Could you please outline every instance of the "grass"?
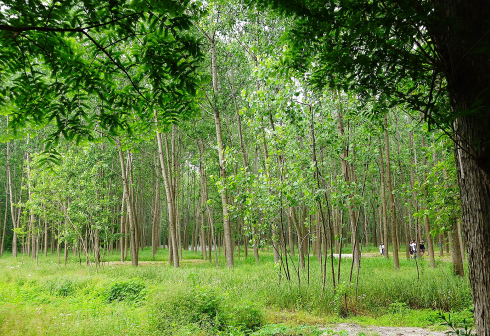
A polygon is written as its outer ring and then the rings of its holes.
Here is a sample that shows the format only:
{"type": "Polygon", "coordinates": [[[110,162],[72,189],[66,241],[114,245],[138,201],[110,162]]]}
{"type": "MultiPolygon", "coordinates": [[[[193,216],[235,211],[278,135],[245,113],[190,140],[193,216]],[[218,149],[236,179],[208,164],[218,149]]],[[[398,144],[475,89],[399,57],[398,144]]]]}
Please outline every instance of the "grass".
{"type": "MultiPolygon", "coordinates": [[[[322,292],[322,279],[319,264],[314,257],[310,257],[310,282],[308,286],[307,270],[301,271],[299,278],[294,272],[291,283],[278,277],[280,267],[274,263],[271,255],[264,250],[259,265],[252,258],[237,260],[233,269],[227,270],[221,258],[219,269],[213,263],[201,261],[200,253],[184,251],[184,261],[178,270],[167,264],[169,250],[159,251],[154,261],[148,248],[140,252],[141,267],[132,268],[130,262],[105,264],[99,268],[79,264],[78,256],[69,253],[68,265],[58,265],[56,255],[40,256],[38,262],[27,257],[19,256],[16,260],[7,253],[0,258],[0,335],[202,335],[217,334],[224,335],[265,334],[275,328],[290,328],[289,336],[315,326],[341,322],[353,322],[366,325],[428,327],[438,328],[439,322],[435,310],[452,311],[454,318],[470,318],[471,295],[468,280],[453,276],[450,263],[438,260],[436,269],[431,269],[425,259],[419,260],[420,280],[418,280],[415,264],[412,260],[400,260],[400,270],[394,272],[392,261],[379,257],[363,258],[357,294],[355,283],[349,283],[350,259],[342,261],[340,285],[334,295],[328,273],[326,289],[322,292]]],[[[115,253],[110,259],[116,261],[120,257],[115,253]]]]}

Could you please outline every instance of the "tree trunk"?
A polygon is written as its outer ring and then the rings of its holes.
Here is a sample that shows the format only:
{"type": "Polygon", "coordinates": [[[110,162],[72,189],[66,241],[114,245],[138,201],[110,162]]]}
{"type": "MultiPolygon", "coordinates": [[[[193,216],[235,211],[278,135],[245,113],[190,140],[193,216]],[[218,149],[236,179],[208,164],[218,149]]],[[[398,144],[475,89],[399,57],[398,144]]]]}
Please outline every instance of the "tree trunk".
{"type": "Polygon", "coordinates": [[[393,249],[393,254],[394,266],[395,270],[399,268],[398,243],[397,238],[396,215],[396,207],[394,199],[393,192],[391,173],[390,153],[389,146],[389,141],[387,125],[387,117],[385,114],[384,119],[384,129],[385,143],[386,165],[386,177],[388,193],[388,198],[390,205],[391,232],[391,236],[393,249]]]}
{"type": "Polygon", "coordinates": [[[305,260],[305,256],[307,252],[307,247],[308,247],[307,243],[309,242],[308,235],[308,230],[305,226],[305,221],[307,213],[307,207],[303,205],[299,215],[293,206],[290,210],[290,215],[294,224],[296,228],[298,240],[298,249],[299,261],[300,267],[304,269],[306,267],[305,260]]]}
{"type": "MultiPolygon", "coordinates": [[[[17,258],[17,242],[16,221],[16,215],[13,198],[13,191],[11,171],[10,160],[10,141],[8,141],[6,147],[7,174],[7,179],[8,189],[10,200],[11,216],[13,232],[12,245],[12,253],[13,257],[17,258]]],[[[8,126],[8,120],[7,123],[8,126]]]]}
{"type": "MultiPolygon", "coordinates": [[[[349,153],[348,152],[348,144],[346,140],[344,129],[343,121],[341,98],[340,92],[337,91],[338,101],[337,122],[337,126],[339,134],[342,140],[341,164],[343,177],[346,184],[350,184],[350,182],[355,181],[353,174],[353,169],[351,169],[351,164],[348,160],[349,153]]],[[[359,245],[359,237],[357,225],[357,218],[358,214],[353,208],[349,200],[347,200],[347,207],[348,211],[352,237],[352,243],[353,263],[356,267],[360,267],[360,261],[361,255],[359,245]]],[[[351,198],[353,196],[349,194],[348,199],[351,198]]]]}
{"type": "Polygon", "coordinates": [[[158,147],[158,153],[162,175],[164,183],[166,194],[167,210],[169,226],[169,237],[168,241],[169,247],[169,262],[173,263],[174,267],[179,268],[180,264],[177,246],[176,229],[176,223],[175,190],[174,182],[175,184],[174,174],[170,160],[169,162],[168,145],[166,147],[166,151],[167,155],[165,157],[163,152],[164,148],[162,137],[162,134],[158,131],[156,131],[156,135],[158,147]]]}
{"type": "Polygon", "coordinates": [[[468,143],[480,144],[472,149],[465,146],[463,150],[457,148],[458,176],[461,197],[463,229],[465,235],[469,269],[469,278],[473,296],[475,324],[478,336],[490,336],[490,163],[490,131],[490,119],[485,123],[476,117],[460,118],[457,122],[457,127],[468,143]],[[470,157],[469,152],[476,158],[470,157]]]}
{"type": "Polygon", "coordinates": [[[223,218],[224,240],[225,249],[228,253],[226,255],[227,267],[230,268],[234,266],[234,259],[232,245],[232,232],[228,212],[228,204],[226,184],[226,173],[224,153],[224,146],[222,136],[220,112],[216,104],[217,103],[218,91],[217,66],[215,40],[215,34],[214,32],[210,38],[211,50],[212,72],[212,79],[214,95],[213,94],[214,99],[213,106],[218,147],[219,163],[219,170],[222,184],[220,192],[222,203],[223,218]]]}
{"type": "Polygon", "coordinates": [[[160,212],[161,207],[160,204],[160,177],[158,172],[159,170],[157,167],[155,175],[155,191],[153,209],[152,233],[152,256],[154,259],[158,250],[159,242],[159,228],[161,215],[160,212]]]}
{"type": "Polygon", "coordinates": [[[47,257],[48,243],[48,223],[46,219],[44,219],[44,256],[47,257]]]}
{"type": "MultiPolygon", "coordinates": [[[[271,220],[271,231],[272,233],[271,238],[273,250],[274,258],[274,262],[277,263],[279,262],[279,252],[278,239],[279,237],[277,233],[276,226],[274,220],[271,220]]],[[[270,167],[271,161],[269,157],[267,144],[266,139],[266,134],[264,128],[262,128],[264,155],[264,162],[265,162],[267,178],[269,182],[268,183],[270,184],[271,177],[270,176],[270,167]]],[[[269,193],[272,193],[272,189],[270,187],[269,189],[269,193]]],[[[272,128],[274,128],[274,126],[272,123],[272,128]]]]}
{"type": "Polygon", "coordinates": [[[125,196],[123,195],[121,202],[121,208],[120,229],[120,235],[121,233],[120,242],[120,258],[121,262],[124,262],[125,257],[126,247],[125,240],[126,242],[125,235],[126,235],[125,228],[125,218],[126,216],[124,212],[125,203],[125,196]]]}
{"type": "Polygon", "coordinates": [[[469,268],[469,278],[473,297],[476,334],[480,336],[490,336],[490,131],[490,97],[488,93],[490,85],[490,52],[488,48],[490,44],[490,7],[486,1],[476,0],[461,1],[457,0],[432,0],[437,24],[428,25],[428,31],[434,41],[445,75],[452,109],[458,116],[454,124],[456,132],[456,140],[455,151],[461,197],[463,228],[466,236],[469,268]]]}
{"type": "Polygon", "coordinates": [[[0,256],[3,255],[4,251],[6,231],[7,221],[8,203],[8,188],[6,188],[5,208],[4,215],[3,226],[1,242],[0,249],[0,256]]]}
{"type": "MultiPolygon", "coordinates": [[[[431,267],[435,269],[435,262],[434,249],[432,237],[430,233],[430,227],[429,218],[426,214],[424,217],[424,224],[426,244],[427,249],[429,253],[431,267]]],[[[424,184],[425,182],[424,191],[424,198],[427,204],[428,198],[428,186],[426,185],[427,181],[428,173],[427,160],[427,156],[425,152],[423,156],[422,164],[425,168],[424,177],[424,184]]],[[[422,147],[426,149],[426,142],[425,137],[422,137],[422,147]]],[[[426,203],[424,207],[427,207],[426,203]]]]}
{"type": "Polygon", "coordinates": [[[380,156],[380,171],[381,179],[380,177],[381,190],[382,198],[381,196],[382,206],[382,220],[383,240],[382,244],[384,244],[384,257],[387,258],[389,257],[388,247],[388,229],[387,208],[386,204],[387,202],[386,198],[385,177],[386,176],[384,170],[385,167],[384,162],[382,148],[381,143],[379,148],[380,156]]]}
{"type": "Polygon", "coordinates": [[[457,230],[457,225],[455,221],[450,232],[449,238],[450,240],[450,248],[453,267],[454,274],[464,277],[464,273],[463,262],[462,258],[459,238],[457,230]]]}
{"type": "Polygon", "coordinates": [[[202,192],[203,203],[206,209],[208,223],[209,223],[210,230],[208,230],[209,260],[212,261],[212,250],[214,245],[216,267],[219,268],[218,251],[218,245],[216,241],[216,237],[211,209],[207,202],[208,198],[208,192],[207,177],[206,166],[204,160],[204,145],[202,141],[198,144],[200,159],[201,188],[202,192]]]}
{"type": "Polygon", "coordinates": [[[120,140],[118,138],[117,141],[120,164],[121,166],[121,173],[123,185],[123,194],[125,198],[125,202],[127,207],[127,212],[130,229],[129,236],[130,234],[130,252],[133,266],[138,266],[138,262],[137,253],[138,248],[136,239],[135,224],[134,212],[135,210],[131,198],[127,172],[128,172],[125,162],[123,152],[121,146],[120,140]]]}
{"type": "Polygon", "coordinates": [[[291,256],[294,257],[295,253],[294,248],[294,243],[293,228],[290,216],[285,216],[287,217],[288,229],[288,242],[291,256]]]}

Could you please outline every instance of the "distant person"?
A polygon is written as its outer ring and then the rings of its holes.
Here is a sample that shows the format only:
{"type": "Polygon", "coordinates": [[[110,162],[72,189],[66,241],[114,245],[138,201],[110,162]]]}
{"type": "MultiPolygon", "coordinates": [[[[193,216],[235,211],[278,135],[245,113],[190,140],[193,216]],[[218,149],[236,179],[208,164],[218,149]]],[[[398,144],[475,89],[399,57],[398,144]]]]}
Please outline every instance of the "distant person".
{"type": "Polygon", "coordinates": [[[421,241],[419,247],[419,248],[421,255],[419,256],[423,256],[425,253],[425,248],[424,241],[421,241]]]}
{"type": "Polygon", "coordinates": [[[383,243],[381,243],[379,247],[379,251],[381,255],[384,255],[384,248],[385,248],[383,243]]]}
{"type": "Polygon", "coordinates": [[[415,240],[412,240],[409,245],[410,247],[410,255],[411,255],[415,257],[416,255],[416,244],[415,240]]]}

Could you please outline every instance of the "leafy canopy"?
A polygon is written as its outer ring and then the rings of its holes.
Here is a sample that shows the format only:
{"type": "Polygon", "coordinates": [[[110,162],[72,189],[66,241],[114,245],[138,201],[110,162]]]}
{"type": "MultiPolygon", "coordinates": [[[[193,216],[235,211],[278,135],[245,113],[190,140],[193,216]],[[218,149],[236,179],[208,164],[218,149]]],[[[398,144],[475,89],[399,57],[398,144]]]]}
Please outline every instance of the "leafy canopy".
{"type": "Polygon", "coordinates": [[[355,92],[358,98],[366,101],[375,101],[377,105],[371,112],[384,111],[386,108],[405,104],[409,109],[422,112],[432,125],[446,127],[455,116],[449,114],[449,103],[447,97],[447,87],[443,71],[443,64],[431,35],[444,25],[433,15],[436,12],[429,1],[385,0],[357,1],[353,0],[329,0],[325,1],[305,0],[246,0],[246,2],[271,7],[284,14],[295,18],[287,34],[290,60],[286,65],[292,65],[308,74],[311,81],[318,87],[334,86],[349,92],[355,92]]]}
{"type": "Polygon", "coordinates": [[[116,134],[122,130],[133,133],[132,124],[135,120],[142,121],[149,125],[155,114],[167,121],[171,121],[188,111],[189,97],[194,95],[199,81],[195,71],[202,57],[199,47],[201,43],[189,31],[193,23],[189,10],[193,5],[199,13],[199,3],[186,0],[112,0],[108,1],[90,0],[0,0],[0,73],[2,84],[0,91],[0,111],[10,116],[10,126],[17,131],[28,126],[39,128],[51,123],[55,125],[48,139],[47,148],[54,147],[62,136],[72,141],[94,140],[98,133],[116,134]]]}

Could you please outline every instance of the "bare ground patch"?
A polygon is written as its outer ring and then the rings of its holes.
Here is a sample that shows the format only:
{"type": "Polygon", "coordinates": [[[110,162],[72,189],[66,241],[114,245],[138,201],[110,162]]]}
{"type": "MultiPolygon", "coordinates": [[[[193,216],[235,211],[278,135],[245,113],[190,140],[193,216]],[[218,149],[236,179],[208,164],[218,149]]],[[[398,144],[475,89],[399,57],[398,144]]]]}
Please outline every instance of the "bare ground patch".
{"type": "MultiPolygon", "coordinates": [[[[168,265],[168,261],[139,261],[137,266],[149,266],[164,265],[168,265]]],[[[131,261],[127,261],[123,262],[119,261],[111,261],[108,266],[132,266],[131,261]]],[[[185,260],[180,260],[180,263],[199,263],[206,262],[205,260],[201,259],[183,259],[185,260]]],[[[105,262],[104,265],[107,266],[107,262],[105,262]]]]}
{"type": "MultiPolygon", "coordinates": [[[[444,331],[432,331],[427,329],[414,327],[392,327],[370,326],[361,326],[357,324],[351,323],[340,323],[328,329],[338,331],[346,330],[350,335],[355,335],[358,333],[363,333],[367,336],[444,336],[446,335],[444,331]]],[[[327,331],[324,335],[328,335],[327,331]]]]}

